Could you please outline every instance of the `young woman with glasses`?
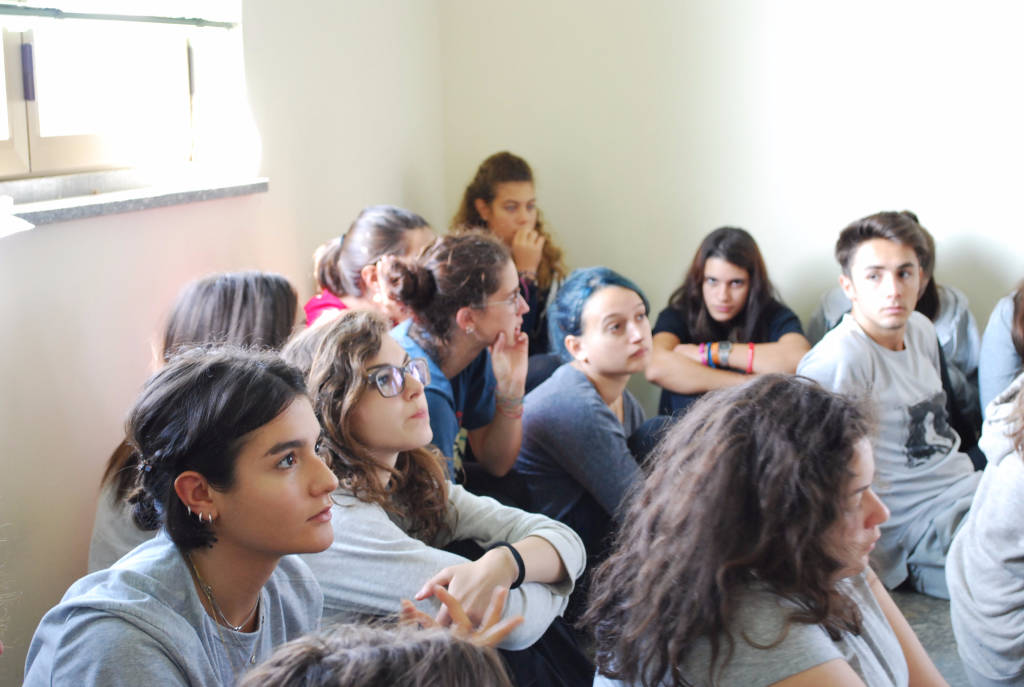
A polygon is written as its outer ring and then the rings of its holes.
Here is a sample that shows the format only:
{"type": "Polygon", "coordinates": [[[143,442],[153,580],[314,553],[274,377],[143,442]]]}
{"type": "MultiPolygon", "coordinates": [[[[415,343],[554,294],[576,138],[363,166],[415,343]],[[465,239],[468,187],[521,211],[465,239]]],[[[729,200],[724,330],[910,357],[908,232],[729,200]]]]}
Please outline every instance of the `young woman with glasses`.
{"type": "Polygon", "coordinates": [[[457,459],[465,453],[459,430],[466,429],[472,454],[489,474],[501,477],[510,470],[520,449],[522,408],[526,374],[528,337],[520,330],[528,306],[522,298],[515,264],[503,242],[486,233],[475,231],[441,237],[418,258],[387,258],[382,266],[391,298],[408,306],[413,316],[391,332],[412,358],[425,358],[430,370],[430,381],[424,386],[434,444],[449,460],[449,474],[454,476],[457,459]]]}
{"type": "Polygon", "coordinates": [[[502,648],[520,649],[533,644],[564,609],[575,579],[582,571],[585,555],[581,541],[571,529],[544,516],[526,513],[471,494],[446,479],[443,457],[426,447],[432,438],[424,387],[431,382],[431,372],[425,360],[413,358],[389,335],[387,323],[375,312],[347,312],[305,333],[285,350],[284,355],[308,345],[315,350],[308,377],[315,408],[324,430],[324,445],[341,486],[334,494],[334,541],[327,551],[307,558],[325,593],[325,618],[391,615],[404,597],[414,599],[421,609],[448,618],[434,595],[433,584],[445,586],[475,622],[482,619],[495,587],[510,589],[504,615],[523,615],[526,621],[501,643],[502,648]],[[487,551],[474,561],[441,549],[455,540],[471,540],[487,551]]]}

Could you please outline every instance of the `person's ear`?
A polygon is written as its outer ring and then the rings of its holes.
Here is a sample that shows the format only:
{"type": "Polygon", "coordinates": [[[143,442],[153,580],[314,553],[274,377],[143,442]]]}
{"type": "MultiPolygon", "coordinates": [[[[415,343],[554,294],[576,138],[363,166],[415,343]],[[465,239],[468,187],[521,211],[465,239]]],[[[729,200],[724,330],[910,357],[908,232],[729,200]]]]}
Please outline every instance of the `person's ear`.
{"type": "Polygon", "coordinates": [[[854,292],[852,279],[844,273],[840,273],[838,280],[840,286],[844,294],[852,302],[854,299],[855,290],[854,292]]]}
{"type": "Polygon", "coordinates": [[[363,267],[360,272],[361,287],[365,295],[363,296],[377,294],[380,290],[380,286],[376,264],[370,264],[363,267]]]}
{"type": "Polygon", "coordinates": [[[489,223],[492,215],[491,210],[487,203],[481,198],[476,198],[474,201],[474,206],[477,212],[486,223],[489,223]]]}
{"type": "Polygon", "coordinates": [[[474,309],[465,305],[457,311],[455,317],[455,321],[458,328],[467,334],[473,334],[476,326],[476,314],[474,309]]]}
{"type": "Polygon", "coordinates": [[[581,362],[587,362],[587,357],[582,338],[574,335],[566,335],[564,339],[564,343],[567,350],[574,360],[581,362]]]}
{"type": "Polygon", "coordinates": [[[217,508],[213,498],[212,490],[204,476],[194,471],[184,471],[176,478],[173,485],[175,493],[184,505],[194,514],[202,519],[211,521],[218,517],[217,508]]]}

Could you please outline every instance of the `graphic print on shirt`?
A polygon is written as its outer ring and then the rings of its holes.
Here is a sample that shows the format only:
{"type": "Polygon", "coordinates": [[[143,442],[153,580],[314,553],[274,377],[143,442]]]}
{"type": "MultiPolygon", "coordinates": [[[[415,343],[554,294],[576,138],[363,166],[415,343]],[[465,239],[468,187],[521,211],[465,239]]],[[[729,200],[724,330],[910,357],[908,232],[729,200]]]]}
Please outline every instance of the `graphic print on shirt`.
{"type": "Polygon", "coordinates": [[[925,401],[909,406],[909,430],[906,446],[907,468],[918,467],[928,462],[935,455],[947,455],[951,451],[956,440],[954,432],[949,424],[945,404],[945,393],[940,391],[925,401]]]}

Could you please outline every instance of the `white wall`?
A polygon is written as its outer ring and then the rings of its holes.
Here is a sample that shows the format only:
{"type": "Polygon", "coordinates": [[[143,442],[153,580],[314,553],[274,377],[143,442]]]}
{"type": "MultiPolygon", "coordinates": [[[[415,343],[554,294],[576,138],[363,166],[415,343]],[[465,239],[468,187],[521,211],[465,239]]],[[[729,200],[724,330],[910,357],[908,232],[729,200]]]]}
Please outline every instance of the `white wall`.
{"type": "Polygon", "coordinates": [[[1016,198],[1021,182],[1023,108],[1016,66],[1024,63],[1019,31],[1024,10],[1014,3],[876,2],[641,0],[521,0],[513,5],[492,0],[319,0],[300,3],[245,0],[244,15],[248,82],[271,187],[270,194],[55,225],[0,241],[0,468],[1,577],[18,597],[8,604],[7,652],[0,659],[0,684],[17,684],[28,639],[39,618],[84,567],[96,486],[105,458],[118,439],[122,417],[148,370],[149,342],[181,284],[206,271],[253,267],[283,271],[307,297],[309,257],[316,244],[342,231],[361,206],[378,201],[406,205],[443,228],[478,161],[504,147],[527,157],[536,169],[541,203],[573,267],[603,262],[636,278],[659,306],[676,284],[701,237],[719,224],[739,224],[756,234],[782,295],[804,318],[837,271],[830,253],[837,231],[849,221],[880,209],[913,208],[937,237],[939,279],[964,288],[982,322],[996,298],[1024,274],[1016,198]]]}
{"type": "Polygon", "coordinates": [[[311,293],[311,255],[317,244],[342,232],[361,206],[384,201],[416,208],[431,220],[440,217],[442,191],[441,80],[436,8],[431,2],[323,1],[294,4],[261,0],[244,3],[247,72],[253,110],[263,141],[262,173],[270,177],[270,193],[51,225],[0,240],[0,537],[0,588],[16,595],[6,603],[6,632],[0,634],[7,648],[0,658],[0,685],[19,684],[28,643],[40,617],[84,571],[98,483],[106,459],[122,436],[124,415],[149,371],[151,346],[180,287],[190,279],[214,271],[254,268],[283,272],[306,299],[311,293]]]}
{"type": "MultiPolygon", "coordinates": [[[[572,267],[603,263],[637,279],[659,310],[681,277],[703,235],[719,225],[747,227],[757,238],[780,294],[805,320],[839,271],[831,254],[837,232],[850,221],[879,210],[912,208],[937,239],[937,278],[966,290],[982,328],[994,301],[1024,275],[1018,201],[1024,152],[1024,99],[1017,85],[1024,46],[1017,38],[1024,11],[1018,3],[877,2],[649,0],[630,4],[612,0],[520,0],[512,11],[505,3],[441,0],[445,118],[445,199],[449,217],[478,163],[489,153],[508,148],[530,160],[538,179],[538,198],[572,267]]],[[[655,394],[636,383],[649,405],[655,394]]]]}

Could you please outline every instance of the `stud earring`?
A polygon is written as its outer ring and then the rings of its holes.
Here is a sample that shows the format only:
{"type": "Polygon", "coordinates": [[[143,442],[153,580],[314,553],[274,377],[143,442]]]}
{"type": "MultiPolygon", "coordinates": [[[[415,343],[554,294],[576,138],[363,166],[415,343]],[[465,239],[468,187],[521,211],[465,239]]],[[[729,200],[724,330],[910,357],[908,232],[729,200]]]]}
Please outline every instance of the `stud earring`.
{"type": "Polygon", "coordinates": [[[475,331],[474,327],[470,326],[471,327],[467,327],[465,331],[467,335],[472,335],[476,332],[475,331]]]}

